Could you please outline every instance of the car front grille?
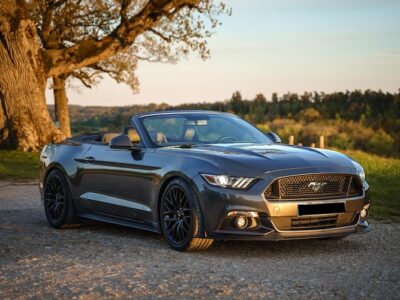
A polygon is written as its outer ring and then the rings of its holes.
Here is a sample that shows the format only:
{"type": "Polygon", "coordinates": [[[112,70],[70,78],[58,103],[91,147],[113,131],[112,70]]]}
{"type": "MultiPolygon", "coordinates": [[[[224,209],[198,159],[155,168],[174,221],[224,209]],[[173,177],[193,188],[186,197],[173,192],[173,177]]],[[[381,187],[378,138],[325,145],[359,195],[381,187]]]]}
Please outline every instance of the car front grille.
{"type": "Polygon", "coordinates": [[[307,175],[303,175],[283,177],[276,180],[268,186],[264,193],[265,198],[269,200],[284,200],[307,199],[345,198],[345,197],[362,195],[362,186],[357,176],[341,174],[311,174],[307,175]]]}

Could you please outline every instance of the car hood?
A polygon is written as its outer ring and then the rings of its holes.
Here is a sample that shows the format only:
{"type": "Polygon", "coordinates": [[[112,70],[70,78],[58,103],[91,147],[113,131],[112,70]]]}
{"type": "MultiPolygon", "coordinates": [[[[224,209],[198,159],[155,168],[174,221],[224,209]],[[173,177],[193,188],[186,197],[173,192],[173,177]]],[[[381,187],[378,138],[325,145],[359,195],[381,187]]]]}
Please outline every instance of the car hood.
{"type": "Polygon", "coordinates": [[[161,148],[162,150],[175,152],[179,155],[208,162],[221,169],[227,174],[241,176],[256,177],[269,172],[280,171],[292,169],[310,169],[306,172],[324,172],[347,173],[355,173],[355,168],[350,158],[336,151],[278,144],[257,144],[242,143],[238,144],[217,144],[197,145],[190,148],[181,149],[173,147],[161,148]]]}

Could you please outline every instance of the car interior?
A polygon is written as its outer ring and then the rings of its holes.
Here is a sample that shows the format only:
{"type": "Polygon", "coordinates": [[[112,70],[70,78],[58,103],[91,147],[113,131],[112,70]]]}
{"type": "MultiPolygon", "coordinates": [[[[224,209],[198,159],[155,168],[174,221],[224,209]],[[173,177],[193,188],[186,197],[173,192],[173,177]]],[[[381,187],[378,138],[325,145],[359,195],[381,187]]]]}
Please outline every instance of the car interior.
{"type": "MultiPolygon", "coordinates": [[[[70,138],[66,141],[76,142],[91,143],[109,145],[110,141],[115,137],[120,135],[122,133],[120,132],[99,132],[101,133],[85,134],[84,134],[70,138]]],[[[128,135],[128,136],[132,142],[132,143],[136,144],[140,142],[140,138],[135,128],[129,127],[125,127],[123,131],[123,133],[128,135]]],[[[161,141],[162,137],[160,134],[160,139],[161,141]]]]}
{"type": "MultiPolygon", "coordinates": [[[[177,141],[186,142],[193,142],[198,140],[198,135],[196,130],[194,126],[183,126],[180,133],[178,137],[174,135],[168,135],[168,137],[163,133],[159,131],[153,130],[149,131],[149,135],[156,144],[165,144],[169,142],[179,142],[177,141]]],[[[140,138],[138,133],[135,128],[130,127],[126,127],[123,131],[124,134],[128,135],[132,143],[136,144],[140,142],[140,138]]],[[[105,132],[101,134],[101,143],[105,145],[109,145],[110,141],[115,137],[121,134],[116,132],[105,132]]],[[[100,140],[96,139],[95,142],[100,140]]]]}

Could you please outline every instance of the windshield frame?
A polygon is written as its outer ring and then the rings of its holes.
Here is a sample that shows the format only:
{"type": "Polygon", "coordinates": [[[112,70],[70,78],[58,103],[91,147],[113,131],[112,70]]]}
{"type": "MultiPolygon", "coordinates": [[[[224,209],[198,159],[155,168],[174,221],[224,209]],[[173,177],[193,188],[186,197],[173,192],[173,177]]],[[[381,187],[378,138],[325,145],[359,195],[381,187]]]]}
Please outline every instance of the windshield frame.
{"type": "Polygon", "coordinates": [[[146,119],[159,117],[164,118],[175,117],[184,117],[189,114],[199,115],[203,115],[209,117],[213,115],[231,118],[237,118],[246,123],[260,133],[266,138],[266,142],[260,142],[256,144],[275,144],[274,141],[258,128],[251,123],[236,115],[227,113],[194,111],[192,112],[180,112],[178,111],[174,112],[169,112],[151,113],[142,115],[137,118],[139,124],[142,132],[148,142],[151,146],[151,148],[155,148],[178,147],[184,145],[189,145],[193,146],[202,145],[218,145],[241,144],[255,144],[254,142],[239,142],[225,143],[207,142],[203,143],[199,142],[184,142],[175,144],[167,145],[160,145],[153,141],[144,123],[146,119]]]}

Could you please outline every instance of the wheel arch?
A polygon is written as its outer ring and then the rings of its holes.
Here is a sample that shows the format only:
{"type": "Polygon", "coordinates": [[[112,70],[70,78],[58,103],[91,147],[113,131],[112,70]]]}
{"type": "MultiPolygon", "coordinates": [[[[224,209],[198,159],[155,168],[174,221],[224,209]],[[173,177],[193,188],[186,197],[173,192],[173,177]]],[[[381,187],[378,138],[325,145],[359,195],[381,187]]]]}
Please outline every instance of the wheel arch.
{"type": "Polygon", "coordinates": [[[43,185],[46,181],[48,176],[52,171],[56,170],[60,171],[67,180],[68,180],[68,176],[65,170],[60,164],[56,162],[52,162],[47,168],[43,177],[43,185]]]}
{"type": "MultiPolygon", "coordinates": [[[[55,170],[60,171],[64,178],[67,184],[70,191],[71,191],[71,185],[68,174],[62,166],[62,165],[56,162],[52,162],[47,168],[44,173],[42,182],[43,184],[43,190],[47,179],[50,173],[55,170]]],[[[43,196],[42,199],[43,201],[43,196]]]]}
{"type": "MultiPolygon", "coordinates": [[[[180,179],[184,181],[191,187],[194,192],[197,199],[199,199],[199,192],[195,184],[191,178],[185,174],[181,172],[171,172],[164,176],[163,180],[160,183],[160,187],[157,194],[156,199],[156,205],[155,210],[156,218],[160,232],[162,233],[162,229],[160,216],[159,212],[160,210],[161,200],[165,190],[169,183],[176,179],[180,179]]],[[[203,213],[202,209],[201,211],[201,207],[199,204],[199,207],[202,219],[204,220],[203,213]]]]}

